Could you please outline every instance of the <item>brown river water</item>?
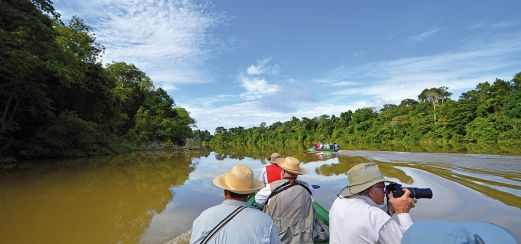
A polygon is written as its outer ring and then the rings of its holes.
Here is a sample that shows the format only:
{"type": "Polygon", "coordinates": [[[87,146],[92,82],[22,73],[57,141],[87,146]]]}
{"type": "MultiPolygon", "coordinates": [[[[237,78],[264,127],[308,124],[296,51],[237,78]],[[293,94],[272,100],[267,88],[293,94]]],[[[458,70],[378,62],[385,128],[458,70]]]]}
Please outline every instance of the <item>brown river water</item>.
{"type": "MultiPolygon", "coordinates": [[[[213,177],[229,170],[236,162],[250,165],[257,177],[265,164],[263,156],[269,153],[245,153],[185,152],[181,153],[165,152],[150,152],[85,159],[41,161],[32,161],[16,166],[0,165],[0,243],[161,243],[181,235],[191,228],[192,221],[205,209],[223,201],[223,192],[210,182],[213,177]]],[[[310,173],[301,177],[304,181],[322,186],[315,193],[314,199],[329,209],[339,190],[347,184],[346,171],[356,164],[370,161],[377,162],[385,177],[408,186],[432,188],[434,198],[420,200],[411,213],[414,221],[431,219],[455,221],[488,221],[504,227],[521,240],[521,156],[504,156],[477,154],[379,152],[375,151],[342,151],[342,155],[317,155],[301,151],[281,153],[296,156],[310,173]]]]}

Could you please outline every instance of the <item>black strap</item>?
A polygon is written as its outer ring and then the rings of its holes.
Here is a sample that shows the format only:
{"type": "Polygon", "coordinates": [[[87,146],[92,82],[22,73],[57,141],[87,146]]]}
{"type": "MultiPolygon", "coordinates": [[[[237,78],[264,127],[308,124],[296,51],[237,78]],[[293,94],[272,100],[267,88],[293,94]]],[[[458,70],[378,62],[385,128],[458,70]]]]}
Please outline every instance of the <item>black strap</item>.
{"type": "Polygon", "coordinates": [[[201,243],[204,244],[205,244],[223,227],[232,219],[241,211],[246,208],[244,206],[240,206],[233,211],[226,217],[217,225],[206,235],[203,239],[201,243]]]}
{"type": "Polygon", "coordinates": [[[312,193],[310,189],[305,185],[299,181],[298,180],[294,180],[296,181],[290,182],[288,181],[279,186],[274,189],[268,197],[266,201],[266,206],[268,202],[270,198],[271,198],[285,190],[286,190],[294,186],[298,186],[297,185],[301,186],[308,191],[309,194],[312,195],[312,193]]]}

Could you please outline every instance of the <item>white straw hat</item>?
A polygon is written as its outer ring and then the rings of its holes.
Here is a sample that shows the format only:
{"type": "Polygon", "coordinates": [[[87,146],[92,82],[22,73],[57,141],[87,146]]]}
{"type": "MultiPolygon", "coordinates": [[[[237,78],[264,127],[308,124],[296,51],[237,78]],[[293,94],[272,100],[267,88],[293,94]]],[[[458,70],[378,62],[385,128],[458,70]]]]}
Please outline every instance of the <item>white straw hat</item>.
{"type": "Polygon", "coordinates": [[[282,157],[279,153],[273,152],[275,153],[272,153],[269,159],[269,160],[271,163],[275,163],[275,160],[282,157]]]}
{"type": "Polygon", "coordinates": [[[375,184],[379,182],[391,182],[384,178],[381,172],[376,164],[371,162],[372,163],[364,163],[356,165],[348,170],[346,174],[348,178],[349,184],[345,189],[341,191],[339,195],[347,197],[361,192],[367,189],[375,184]]]}
{"type": "Polygon", "coordinates": [[[213,179],[213,184],[222,189],[227,190],[239,194],[247,194],[255,192],[264,187],[264,184],[255,178],[252,171],[248,166],[241,164],[236,164],[231,170],[232,171],[219,175],[213,179]]]}
{"type": "Polygon", "coordinates": [[[304,168],[300,166],[300,162],[297,158],[291,157],[287,157],[280,161],[277,161],[277,164],[286,171],[292,174],[300,175],[308,173],[307,172],[304,168]]]}

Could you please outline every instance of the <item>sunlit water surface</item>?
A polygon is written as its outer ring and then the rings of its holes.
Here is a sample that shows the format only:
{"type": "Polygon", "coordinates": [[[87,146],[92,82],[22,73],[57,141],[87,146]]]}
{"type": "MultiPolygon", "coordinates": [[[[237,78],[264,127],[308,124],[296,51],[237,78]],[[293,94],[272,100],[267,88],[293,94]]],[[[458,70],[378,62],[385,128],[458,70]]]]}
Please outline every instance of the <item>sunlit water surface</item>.
{"type": "MultiPolygon", "coordinates": [[[[193,220],[205,209],[223,201],[223,192],[210,182],[213,177],[229,170],[236,162],[250,165],[257,177],[265,163],[261,156],[228,155],[213,153],[173,153],[155,152],[89,159],[33,162],[12,168],[6,167],[0,171],[0,243],[162,243],[178,236],[190,229],[193,220]]],[[[378,164],[385,177],[404,184],[419,187],[430,187],[434,193],[434,198],[421,200],[411,213],[415,221],[430,219],[457,221],[479,220],[492,222],[506,228],[521,241],[521,160],[520,156],[505,156],[466,154],[402,153],[396,152],[346,151],[344,156],[318,155],[301,152],[291,154],[302,160],[309,174],[302,176],[302,180],[322,186],[315,191],[314,198],[326,207],[330,207],[340,189],[347,184],[346,171],[358,163],[372,161],[378,164]]]]}

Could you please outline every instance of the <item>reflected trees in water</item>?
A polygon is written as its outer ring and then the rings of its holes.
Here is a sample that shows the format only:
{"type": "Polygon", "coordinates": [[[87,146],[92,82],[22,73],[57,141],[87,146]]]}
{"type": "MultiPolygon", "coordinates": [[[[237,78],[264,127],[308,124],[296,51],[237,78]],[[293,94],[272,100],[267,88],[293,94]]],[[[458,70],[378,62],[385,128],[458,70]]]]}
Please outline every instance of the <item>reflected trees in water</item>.
{"type": "Polygon", "coordinates": [[[479,177],[456,172],[459,170],[463,172],[474,173],[484,175],[490,175],[499,177],[503,179],[515,182],[521,182],[521,173],[517,172],[503,172],[479,169],[474,169],[466,167],[449,166],[445,164],[405,162],[383,162],[375,160],[371,160],[364,157],[356,157],[340,156],[338,164],[325,164],[315,169],[315,173],[326,176],[344,174],[352,167],[358,164],[368,162],[375,162],[379,167],[383,175],[387,178],[394,178],[405,184],[414,184],[414,179],[398,167],[404,167],[418,169],[433,174],[464,186],[479,192],[484,195],[502,202],[508,205],[521,208],[521,197],[497,188],[521,190],[521,186],[515,183],[501,182],[500,180],[486,179],[486,177],[479,177]]]}
{"type": "Polygon", "coordinates": [[[173,194],[169,189],[184,184],[195,167],[192,163],[192,158],[202,156],[194,153],[137,153],[108,157],[100,157],[88,159],[70,160],[49,163],[33,162],[3,173],[0,179],[0,194],[11,201],[1,201],[0,206],[4,213],[0,225],[0,229],[11,230],[9,235],[4,235],[5,241],[14,240],[28,242],[45,240],[51,243],[67,242],[74,240],[90,243],[138,242],[143,232],[149,225],[154,214],[164,211],[173,194]],[[34,235],[24,235],[27,229],[38,230],[34,235]],[[54,222],[51,226],[47,223],[50,219],[54,222]],[[25,209],[22,214],[18,209],[25,209]]]}
{"type": "Polygon", "coordinates": [[[339,164],[330,164],[322,165],[314,170],[317,174],[326,176],[344,174],[350,169],[354,166],[361,163],[371,162],[375,162],[378,166],[383,175],[387,178],[395,178],[402,182],[407,184],[411,184],[414,182],[413,178],[406,174],[404,171],[394,167],[399,165],[372,160],[362,157],[348,157],[342,156],[338,158],[339,164]]]}

